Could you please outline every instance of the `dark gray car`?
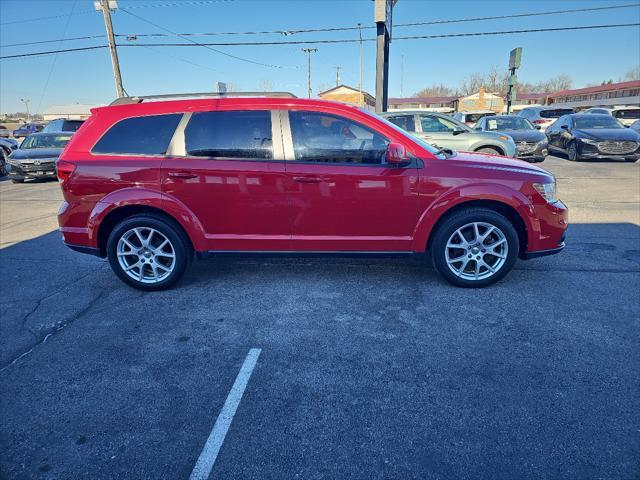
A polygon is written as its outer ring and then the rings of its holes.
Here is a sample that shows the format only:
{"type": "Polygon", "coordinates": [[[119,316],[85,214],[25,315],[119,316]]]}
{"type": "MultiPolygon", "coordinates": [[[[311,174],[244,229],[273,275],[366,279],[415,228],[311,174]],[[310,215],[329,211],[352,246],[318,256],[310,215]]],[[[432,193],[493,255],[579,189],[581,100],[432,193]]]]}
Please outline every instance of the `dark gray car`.
{"type": "Polygon", "coordinates": [[[432,145],[443,148],[465,151],[486,153],[514,157],[516,152],[516,145],[511,137],[502,133],[476,131],[449,116],[438,113],[425,111],[402,111],[398,112],[386,112],[379,114],[399,127],[432,145]]]}
{"type": "Polygon", "coordinates": [[[518,116],[512,115],[497,115],[480,119],[476,125],[475,129],[479,131],[501,132],[512,137],[516,144],[517,149],[516,154],[516,158],[531,162],[542,162],[548,154],[548,143],[546,135],[540,131],[540,127],[535,127],[527,120],[518,116]]]}

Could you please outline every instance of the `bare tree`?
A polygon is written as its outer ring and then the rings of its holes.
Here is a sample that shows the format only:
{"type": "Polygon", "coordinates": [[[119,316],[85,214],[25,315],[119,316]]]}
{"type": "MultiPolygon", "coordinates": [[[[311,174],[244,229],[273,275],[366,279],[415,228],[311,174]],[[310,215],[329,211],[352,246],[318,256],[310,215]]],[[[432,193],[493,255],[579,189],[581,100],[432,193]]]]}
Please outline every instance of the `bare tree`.
{"type": "Polygon", "coordinates": [[[273,91],[273,82],[269,79],[261,79],[258,84],[258,90],[264,92],[268,92],[273,91]]]}
{"type": "Polygon", "coordinates": [[[546,81],[540,82],[537,86],[541,91],[548,92],[555,92],[570,89],[573,85],[573,81],[569,76],[565,74],[561,74],[554,77],[546,81]]]}
{"type": "Polygon", "coordinates": [[[640,78],[640,65],[637,66],[627,71],[620,79],[620,81],[626,81],[639,80],[640,78]]]}
{"type": "Polygon", "coordinates": [[[413,97],[429,97],[448,96],[452,96],[456,94],[456,90],[442,84],[438,84],[424,88],[418,92],[414,93],[413,97]]]}

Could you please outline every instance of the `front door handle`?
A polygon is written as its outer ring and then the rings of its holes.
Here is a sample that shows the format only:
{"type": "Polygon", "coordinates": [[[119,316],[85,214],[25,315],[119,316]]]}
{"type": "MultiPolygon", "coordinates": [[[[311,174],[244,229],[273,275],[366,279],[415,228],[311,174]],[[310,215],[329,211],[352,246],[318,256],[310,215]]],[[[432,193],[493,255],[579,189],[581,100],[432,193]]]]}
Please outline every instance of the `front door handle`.
{"type": "Polygon", "coordinates": [[[318,183],[322,181],[322,179],[318,177],[306,176],[297,176],[293,177],[294,182],[305,183],[318,183]]]}
{"type": "Polygon", "coordinates": [[[184,171],[170,171],[167,176],[174,178],[187,179],[196,178],[198,175],[194,173],[187,171],[182,170],[184,171]]]}

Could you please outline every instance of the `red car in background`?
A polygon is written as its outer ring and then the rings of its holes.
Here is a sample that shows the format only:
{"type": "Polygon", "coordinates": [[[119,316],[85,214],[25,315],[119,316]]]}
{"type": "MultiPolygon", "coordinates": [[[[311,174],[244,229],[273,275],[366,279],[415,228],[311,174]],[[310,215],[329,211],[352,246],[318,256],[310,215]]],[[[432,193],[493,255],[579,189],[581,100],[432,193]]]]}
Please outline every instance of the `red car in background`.
{"type": "Polygon", "coordinates": [[[555,177],[539,167],[504,157],[439,150],[419,140],[378,116],[345,104],[296,98],[285,94],[265,97],[162,99],[146,97],[120,98],[110,106],[97,108],[73,137],[58,161],[57,170],[65,200],[58,214],[63,241],[72,249],[108,258],[115,273],[127,284],[146,291],[168,288],[181,278],[195,254],[257,252],[380,254],[419,254],[429,251],[437,270],[451,283],[465,287],[483,287],[501,279],[519,258],[525,259],[559,252],[564,246],[568,209],[556,198],[555,177]]]}

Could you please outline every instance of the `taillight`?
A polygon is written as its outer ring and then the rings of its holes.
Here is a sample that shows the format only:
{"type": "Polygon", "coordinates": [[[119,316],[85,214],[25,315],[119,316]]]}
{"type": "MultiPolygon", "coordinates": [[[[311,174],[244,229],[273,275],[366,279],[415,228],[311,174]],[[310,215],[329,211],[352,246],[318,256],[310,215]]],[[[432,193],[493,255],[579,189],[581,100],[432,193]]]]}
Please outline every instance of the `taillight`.
{"type": "Polygon", "coordinates": [[[58,181],[62,184],[70,177],[76,168],[75,164],[62,160],[58,160],[56,163],[58,181]]]}
{"type": "Polygon", "coordinates": [[[534,120],[533,123],[536,124],[540,124],[538,125],[544,124],[548,121],[546,120],[534,120]]]}

